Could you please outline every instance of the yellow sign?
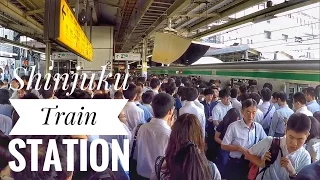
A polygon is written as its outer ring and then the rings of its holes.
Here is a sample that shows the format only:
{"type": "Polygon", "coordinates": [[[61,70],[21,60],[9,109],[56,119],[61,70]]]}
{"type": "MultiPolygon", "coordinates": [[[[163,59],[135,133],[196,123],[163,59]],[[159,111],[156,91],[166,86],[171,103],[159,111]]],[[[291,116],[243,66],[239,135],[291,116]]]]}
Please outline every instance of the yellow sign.
{"type": "Polygon", "coordinates": [[[68,5],[65,0],[61,0],[60,9],[59,16],[60,14],[59,32],[59,36],[57,39],[66,46],[73,50],[74,52],[83,58],[89,61],[93,61],[93,49],[91,44],[87,37],[83,31],[73,13],[73,12],[68,5]]]}

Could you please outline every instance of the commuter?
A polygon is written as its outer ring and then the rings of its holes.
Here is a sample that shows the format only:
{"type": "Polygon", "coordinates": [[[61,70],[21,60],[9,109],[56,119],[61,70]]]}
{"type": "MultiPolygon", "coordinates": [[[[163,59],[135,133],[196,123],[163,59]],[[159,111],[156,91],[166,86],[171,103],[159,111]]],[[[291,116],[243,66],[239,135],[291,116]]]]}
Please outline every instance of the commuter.
{"type": "Polygon", "coordinates": [[[271,90],[272,92],[273,90],[273,85],[272,84],[267,82],[267,84],[266,82],[263,86],[263,88],[267,88],[271,90]]]}
{"type": "Polygon", "coordinates": [[[182,85],[181,79],[176,79],[175,82],[177,89],[182,85]]]}
{"type": "Polygon", "coordinates": [[[204,100],[203,89],[199,88],[197,88],[198,96],[194,102],[196,106],[200,108],[200,110],[201,108],[203,112],[204,110],[204,106],[201,102],[204,100]]]}
{"type": "Polygon", "coordinates": [[[54,89],[55,85],[54,82],[50,82],[49,81],[48,86],[45,86],[46,82],[45,84],[45,80],[41,85],[41,87],[39,91],[40,97],[40,99],[57,99],[57,97],[55,97],[55,93],[54,89]],[[44,89],[47,87],[48,89],[44,89]]]}
{"type": "Polygon", "coordinates": [[[320,160],[312,164],[305,166],[298,174],[295,179],[296,180],[319,180],[320,178],[320,160]]]}
{"type": "Polygon", "coordinates": [[[271,101],[276,110],[280,109],[280,107],[278,103],[278,92],[274,92],[272,95],[272,97],[271,101]]]}
{"type": "Polygon", "coordinates": [[[296,93],[295,93],[293,97],[295,113],[302,113],[308,116],[313,116],[313,113],[310,111],[308,109],[306,105],[306,98],[302,92],[298,92],[296,93]]]}
{"type": "Polygon", "coordinates": [[[183,114],[176,120],[172,127],[172,130],[166,151],[163,158],[162,156],[158,157],[155,163],[152,174],[151,180],[164,180],[177,179],[192,180],[197,179],[208,180],[206,179],[220,180],[221,178],[220,174],[215,164],[207,160],[205,156],[205,144],[203,140],[201,124],[195,115],[191,114],[183,114]]]}
{"type": "Polygon", "coordinates": [[[165,154],[165,150],[167,147],[171,130],[170,126],[173,120],[174,108],[174,101],[173,97],[165,93],[159,93],[154,97],[152,102],[152,106],[154,113],[154,118],[152,118],[150,122],[137,127],[132,131],[132,135],[135,135],[137,130],[136,144],[135,148],[132,147],[134,139],[131,142],[131,151],[133,151],[133,159],[137,161],[137,165],[136,169],[138,180],[149,179],[151,176],[152,170],[157,157],[165,154]]]}
{"type": "Polygon", "coordinates": [[[248,152],[247,157],[251,162],[260,167],[260,172],[255,179],[260,180],[264,179],[267,180],[277,180],[294,179],[297,174],[303,167],[311,163],[311,159],[309,153],[302,147],[307,139],[311,126],[311,122],[305,114],[297,113],[292,115],[291,115],[288,121],[286,131],[286,136],[280,138],[277,145],[274,137],[268,137],[264,139],[249,149],[249,154],[248,152]],[[274,152],[273,150],[269,151],[271,145],[279,147],[278,151],[274,152]],[[269,163],[272,159],[276,161],[270,165],[270,163],[269,163]],[[262,171],[261,170],[266,167],[268,167],[262,171]],[[274,155],[271,154],[272,151],[274,155]]]}
{"type": "Polygon", "coordinates": [[[162,83],[160,86],[159,92],[163,92],[166,93],[166,91],[167,83],[162,83]]]}
{"type": "Polygon", "coordinates": [[[306,104],[309,111],[312,111],[310,112],[314,113],[318,111],[320,111],[320,105],[317,103],[316,98],[316,92],[315,88],[311,87],[309,87],[305,89],[304,88],[303,92],[305,95],[307,102],[307,104],[306,104]]]}
{"type": "Polygon", "coordinates": [[[238,120],[240,120],[240,112],[235,108],[233,108],[229,110],[223,119],[223,120],[218,126],[216,130],[214,138],[217,143],[219,144],[219,148],[218,149],[216,163],[219,170],[223,179],[227,176],[226,175],[227,171],[226,171],[225,167],[228,161],[229,157],[229,151],[222,150],[221,148],[221,144],[224,137],[226,133],[228,126],[232,123],[238,120]]]}
{"type": "Polygon", "coordinates": [[[319,124],[320,122],[320,112],[318,111],[314,113],[313,116],[314,117],[318,120],[319,124]]]}
{"type": "Polygon", "coordinates": [[[18,98],[20,99],[26,94],[32,92],[29,90],[27,90],[27,86],[25,84],[25,86],[17,91],[18,98]]]}
{"type": "Polygon", "coordinates": [[[109,95],[104,93],[100,93],[102,94],[99,93],[97,94],[93,94],[95,95],[91,98],[94,99],[111,99],[109,95]]]}
{"type": "Polygon", "coordinates": [[[181,103],[181,107],[183,107],[185,105],[186,99],[187,87],[183,86],[182,86],[180,87],[179,88],[177,94],[179,95],[181,103]]]}
{"type": "Polygon", "coordinates": [[[312,162],[316,162],[316,161],[320,160],[320,123],[313,117],[309,117],[311,121],[311,126],[310,133],[307,139],[306,144],[306,149],[310,154],[312,161],[312,162]]]}
{"type": "Polygon", "coordinates": [[[152,100],[154,96],[154,95],[153,91],[149,90],[146,91],[146,92],[142,94],[142,103],[149,111],[152,115],[153,117],[154,115],[153,110],[151,104],[152,100]]]}
{"type": "Polygon", "coordinates": [[[137,96],[137,92],[136,85],[130,83],[126,91],[125,89],[123,92],[124,97],[129,100],[128,101],[125,106],[124,109],[124,110],[128,124],[129,129],[131,130],[141,123],[145,123],[144,111],[140,108],[138,107],[134,101],[135,100],[137,96]]]}
{"type": "Polygon", "coordinates": [[[248,149],[258,142],[266,137],[266,135],[262,127],[259,123],[254,123],[255,116],[257,109],[257,105],[256,101],[252,99],[247,99],[242,104],[242,110],[243,120],[241,120],[231,123],[228,127],[222,142],[221,145],[221,149],[225,150],[230,152],[230,156],[225,168],[228,169],[227,180],[246,180],[248,175],[249,167],[249,161],[244,158],[247,153],[248,149]]]}
{"type": "MultiPolygon", "coordinates": [[[[34,84],[31,82],[32,83],[29,89],[27,90],[30,91],[32,93],[33,93],[37,96],[39,97],[40,96],[39,92],[35,89],[32,88],[34,88],[34,84]]],[[[21,79],[22,79],[24,83],[24,87],[25,85],[27,87],[29,82],[29,78],[31,77],[28,76],[22,76],[21,79]]]]}
{"type": "Polygon", "coordinates": [[[241,110],[241,102],[239,102],[237,98],[238,96],[238,90],[236,88],[232,88],[230,91],[231,97],[231,101],[230,99],[233,108],[237,109],[240,113],[241,110]]]}
{"type": "MultiPolygon", "coordinates": [[[[264,118],[263,112],[258,108],[256,109],[255,122],[256,122],[260,124],[261,124],[262,120],[263,122],[263,116],[264,118]]],[[[250,93],[249,95],[249,99],[250,98],[256,101],[257,102],[259,102],[261,99],[260,95],[257,93],[250,93]]]]}
{"type": "Polygon", "coordinates": [[[121,90],[119,90],[115,92],[113,96],[115,100],[116,99],[124,99],[123,94],[121,90]]]}
{"type": "Polygon", "coordinates": [[[10,98],[9,91],[5,89],[0,89],[0,114],[3,115],[4,115],[11,118],[13,109],[13,105],[12,107],[11,104],[9,100],[9,99],[10,98]]]}
{"type": "MultiPolygon", "coordinates": [[[[17,79],[13,79],[10,84],[10,88],[11,87],[10,89],[14,88],[14,89],[18,89],[20,85],[19,84],[18,80],[17,79]]],[[[17,90],[12,90],[12,93],[10,99],[18,99],[18,94],[17,90]]]]}
{"type": "Polygon", "coordinates": [[[159,91],[161,84],[160,80],[157,78],[152,78],[150,82],[150,86],[153,92],[154,92],[154,96],[155,95],[159,93],[159,91]]]}
{"type": "Polygon", "coordinates": [[[144,120],[145,122],[149,122],[150,119],[151,121],[152,115],[150,111],[149,111],[147,107],[140,103],[141,101],[142,93],[143,89],[143,85],[140,83],[138,83],[136,87],[137,93],[135,100],[136,105],[143,110],[144,114],[144,120]]]}
{"type": "Polygon", "coordinates": [[[282,92],[279,92],[277,95],[277,101],[280,108],[274,112],[269,131],[269,136],[279,137],[283,137],[285,133],[285,125],[290,116],[294,113],[288,106],[286,101],[287,97],[286,93],[282,92]]]}
{"type": "Polygon", "coordinates": [[[224,117],[227,113],[232,107],[231,103],[230,102],[230,92],[225,89],[219,91],[219,96],[221,101],[213,108],[212,112],[212,116],[213,124],[217,127],[219,123],[223,120],[224,117]]]}
{"type": "Polygon", "coordinates": [[[204,110],[198,107],[195,103],[195,101],[198,97],[198,92],[196,88],[189,87],[191,88],[187,88],[186,99],[187,100],[185,104],[179,111],[179,116],[180,116],[187,113],[190,114],[192,114],[196,116],[200,123],[202,128],[203,136],[205,139],[205,132],[206,118],[204,112],[204,110]]]}
{"type": "Polygon", "coordinates": [[[271,101],[272,91],[268,88],[264,88],[261,90],[261,94],[263,102],[262,104],[257,107],[263,112],[263,118],[261,122],[260,123],[264,129],[267,135],[269,132],[269,130],[273,115],[275,111],[275,108],[270,101],[271,101]]]}
{"type": "Polygon", "coordinates": [[[143,86],[143,88],[142,92],[145,93],[148,89],[149,91],[148,87],[146,87],[144,86],[146,83],[146,78],[144,77],[138,77],[137,80],[137,84],[141,83],[143,86]]]}
{"type": "Polygon", "coordinates": [[[238,97],[237,98],[239,102],[242,102],[249,98],[247,93],[247,89],[245,85],[244,84],[240,86],[239,89],[239,93],[240,93],[238,97]]]}

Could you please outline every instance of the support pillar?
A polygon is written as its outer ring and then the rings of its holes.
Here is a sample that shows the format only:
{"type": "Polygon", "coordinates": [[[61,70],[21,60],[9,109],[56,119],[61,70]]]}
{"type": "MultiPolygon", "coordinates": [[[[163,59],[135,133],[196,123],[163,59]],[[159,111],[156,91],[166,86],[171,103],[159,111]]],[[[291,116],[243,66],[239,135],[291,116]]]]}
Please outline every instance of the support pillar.
{"type": "Polygon", "coordinates": [[[129,73],[129,65],[128,61],[125,61],[125,73],[129,73]]]}
{"type": "Polygon", "coordinates": [[[50,64],[51,62],[51,43],[49,41],[47,42],[46,43],[45,55],[46,59],[45,57],[46,61],[46,66],[44,67],[46,67],[45,71],[46,75],[48,73],[50,73],[50,68],[48,68],[52,65],[50,64]]]}
{"type": "Polygon", "coordinates": [[[145,38],[143,39],[142,54],[142,72],[141,70],[142,74],[142,78],[143,77],[147,78],[147,38],[145,38]]]}

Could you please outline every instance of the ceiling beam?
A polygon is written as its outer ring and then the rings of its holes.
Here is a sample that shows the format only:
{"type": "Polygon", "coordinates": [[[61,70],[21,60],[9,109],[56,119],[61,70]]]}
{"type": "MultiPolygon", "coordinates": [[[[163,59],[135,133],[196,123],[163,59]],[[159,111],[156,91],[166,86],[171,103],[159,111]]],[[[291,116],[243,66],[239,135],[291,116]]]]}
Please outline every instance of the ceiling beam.
{"type": "Polygon", "coordinates": [[[203,32],[195,34],[196,35],[191,36],[191,38],[196,39],[207,36],[211,34],[215,33],[228,29],[247,23],[251,22],[258,21],[261,19],[265,19],[267,17],[275,17],[274,15],[288,11],[319,2],[319,0],[292,0],[290,1],[284,2],[268,8],[262,10],[245,16],[237,19],[236,20],[232,20],[226,23],[212,28],[203,32]]]}
{"type": "Polygon", "coordinates": [[[28,11],[26,13],[27,16],[36,14],[40,13],[44,13],[45,12],[45,8],[41,8],[39,9],[28,11]]]}
{"type": "Polygon", "coordinates": [[[29,16],[28,16],[22,11],[14,5],[9,2],[10,1],[4,0],[0,0],[0,10],[6,14],[17,20],[19,22],[35,30],[36,30],[37,33],[43,34],[43,25],[39,23],[29,16]]]}
{"type": "Polygon", "coordinates": [[[219,15],[221,16],[218,16],[210,18],[205,19],[205,20],[194,25],[189,28],[188,27],[189,32],[199,29],[220,19],[228,16],[233,15],[233,14],[248,8],[258,4],[265,1],[266,0],[250,0],[245,2],[244,2],[231,9],[225,10],[227,11],[219,12],[219,15]]]}

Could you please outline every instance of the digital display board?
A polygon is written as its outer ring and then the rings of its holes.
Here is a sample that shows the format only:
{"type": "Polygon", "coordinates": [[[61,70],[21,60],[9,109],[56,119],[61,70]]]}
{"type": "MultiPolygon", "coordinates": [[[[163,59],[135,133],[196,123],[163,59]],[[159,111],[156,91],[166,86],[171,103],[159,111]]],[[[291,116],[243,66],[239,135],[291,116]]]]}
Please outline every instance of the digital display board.
{"type": "Polygon", "coordinates": [[[70,51],[76,54],[89,61],[93,61],[93,50],[92,45],[88,39],[86,35],[79,24],[73,12],[65,0],[48,0],[46,3],[45,15],[46,14],[45,20],[47,21],[45,24],[45,37],[56,42],[60,45],[66,47],[70,51]]]}

